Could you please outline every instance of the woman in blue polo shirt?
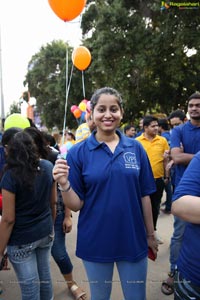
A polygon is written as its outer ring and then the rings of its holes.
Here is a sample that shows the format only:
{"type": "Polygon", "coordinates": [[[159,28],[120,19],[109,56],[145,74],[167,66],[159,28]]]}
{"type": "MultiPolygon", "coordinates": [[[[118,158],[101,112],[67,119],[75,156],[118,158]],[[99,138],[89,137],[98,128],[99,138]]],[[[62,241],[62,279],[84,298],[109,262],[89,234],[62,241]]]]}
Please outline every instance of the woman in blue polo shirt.
{"type": "Polygon", "coordinates": [[[155,192],[155,185],[150,165],[146,153],[140,143],[123,135],[117,130],[123,116],[122,100],[120,94],[113,88],[106,87],[96,91],[91,100],[91,109],[96,128],[88,138],[72,147],[68,152],[67,161],[60,159],[56,161],[53,172],[54,178],[59,184],[65,204],[73,211],[80,211],[79,217],[76,253],[83,261],[90,285],[91,300],[109,300],[112,287],[112,279],[114,263],[116,263],[125,300],[146,300],[145,292],[147,268],[147,261],[148,245],[156,256],[157,250],[157,244],[154,236],[154,232],[149,194],[155,192]]]}
{"type": "Polygon", "coordinates": [[[177,263],[177,273],[175,279],[175,293],[174,300],[184,300],[188,299],[199,300],[200,298],[200,228],[200,184],[199,180],[200,168],[200,152],[198,152],[191,161],[189,165],[184,173],[182,178],[179,184],[176,189],[173,197],[172,212],[177,216],[187,222],[188,222],[185,229],[184,236],[179,256],[177,263]]]}

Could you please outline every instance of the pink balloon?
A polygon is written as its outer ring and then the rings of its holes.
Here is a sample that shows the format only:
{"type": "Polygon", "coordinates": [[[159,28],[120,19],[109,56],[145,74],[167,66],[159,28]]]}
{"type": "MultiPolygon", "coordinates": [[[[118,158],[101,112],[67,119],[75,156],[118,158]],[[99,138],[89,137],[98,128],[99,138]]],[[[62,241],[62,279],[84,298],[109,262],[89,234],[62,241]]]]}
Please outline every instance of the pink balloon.
{"type": "Polygon", "coordinates": [[[86,108],[87,112],[90,112],[91,111],[90,102],[91,101],[87,101],[86,108]]]}
{"type": "Polygon", "coordinates": [[[70,111],[71,109],[72,114],[78,107],[76,105],[72,105],[70,111]]]}

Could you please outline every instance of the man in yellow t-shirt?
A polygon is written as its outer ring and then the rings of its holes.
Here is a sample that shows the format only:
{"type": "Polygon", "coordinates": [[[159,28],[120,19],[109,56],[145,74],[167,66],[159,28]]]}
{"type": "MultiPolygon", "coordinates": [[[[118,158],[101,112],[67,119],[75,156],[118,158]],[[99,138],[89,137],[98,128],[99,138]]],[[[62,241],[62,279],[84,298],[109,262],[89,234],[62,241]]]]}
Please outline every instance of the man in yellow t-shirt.
{"type": "MultiPolygon", "coordinates": [[[[152,169],[156,185],[157,191],[151,195],[150,195],[152,207],[153,220],[154,224],[154,230],[156,231],[157,220],[158,218],[160,207],[162,197],[164,188],[164,185],[168,183],[169,178],[169,174],[166,174],[166,170],[165,166],[167,162],[164,157],[165,150],[169,150],[169,146],[165,138],[158,135],[158,119],[154,117],[149,115],[144,117],[143,122],[144,133],[135,139],[141,143],[145,150],[148,156],[152,169]]],[[[157,237],[158,242],[162,243],[162,241],[157,237]]]]}
{"type": "Polygon", "coordinates": [[[82,123],[77,129],[75,135],[75,139],[76,143],[80,142],[86,139],[91,133],[94,129],[95,128],[95,124],[92,118],[91,114],[87,114],[86,117],[86,123],[82,123]]]}

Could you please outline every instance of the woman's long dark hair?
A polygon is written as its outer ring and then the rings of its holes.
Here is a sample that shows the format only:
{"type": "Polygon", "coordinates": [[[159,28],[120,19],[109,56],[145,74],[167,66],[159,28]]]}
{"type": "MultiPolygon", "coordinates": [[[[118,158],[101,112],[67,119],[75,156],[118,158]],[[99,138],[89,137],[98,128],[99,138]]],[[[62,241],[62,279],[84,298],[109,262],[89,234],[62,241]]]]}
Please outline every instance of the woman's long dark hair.
{"type": "Polygon", "coordinates": [[[9,143],[7,147],[7,156],[5,170],[11,170],[12,174],[18,183],[25,188],[29,188],[33,187],[34,181],[36,175],[39,170],[39,157],[36,146],[31,136],[27,132],[22,131],[15,134],[9,143]]]}
{"type": "Polygon", "coordinates": [[[37,150],[40,157],[40,158],[47,159],[50,150],[47,147],[47,143],[44,137],[42,132],[38,129],[33,127],[29,127],[24,130],[24,131],[28,133],[33,139],[36,146],[37,146],[37,150]]]}

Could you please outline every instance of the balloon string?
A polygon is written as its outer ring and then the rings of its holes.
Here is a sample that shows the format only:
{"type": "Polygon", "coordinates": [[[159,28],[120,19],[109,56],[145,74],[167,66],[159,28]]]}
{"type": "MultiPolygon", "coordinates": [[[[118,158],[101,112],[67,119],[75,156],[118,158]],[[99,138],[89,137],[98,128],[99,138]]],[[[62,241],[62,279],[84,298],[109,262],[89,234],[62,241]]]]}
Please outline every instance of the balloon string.
{"type": "Polygon", "coordinates": [[[68,44],[67,42],[66,49],[66,95],[67,95],[68,81],[69,77],[68,79],[69,75],[69,66],[68,51],[68,44]]]}
{"type": "Polygon", "coordinates": [[[72,65],[71,72],[68,86],[66,81],[66,98],[65,107],[64,118],[63,127],[62,140],[62,144],[64,144],[65,131],[66,123],[66,117],[67,111],[68,99],[70,87],[73,73],[73,63],[72,65]]]}
{"type": "MultiPolygon", "coordinates": [[[[85,98],[85,90],[84,77],[84,72],[82,69],[82,82],[83,94],[84,100],[85,98]]],[[[80,21],[80,25],[81,27],[82,18],[82,14],[80,14],[79,23],[80,21]]]]}
{"type": "Polygon", "coordinates": [[[84,77],[84,71],[82,71],[82,81],[83,95],[84,99],[85,97],[85,90],[84,77]]]}

